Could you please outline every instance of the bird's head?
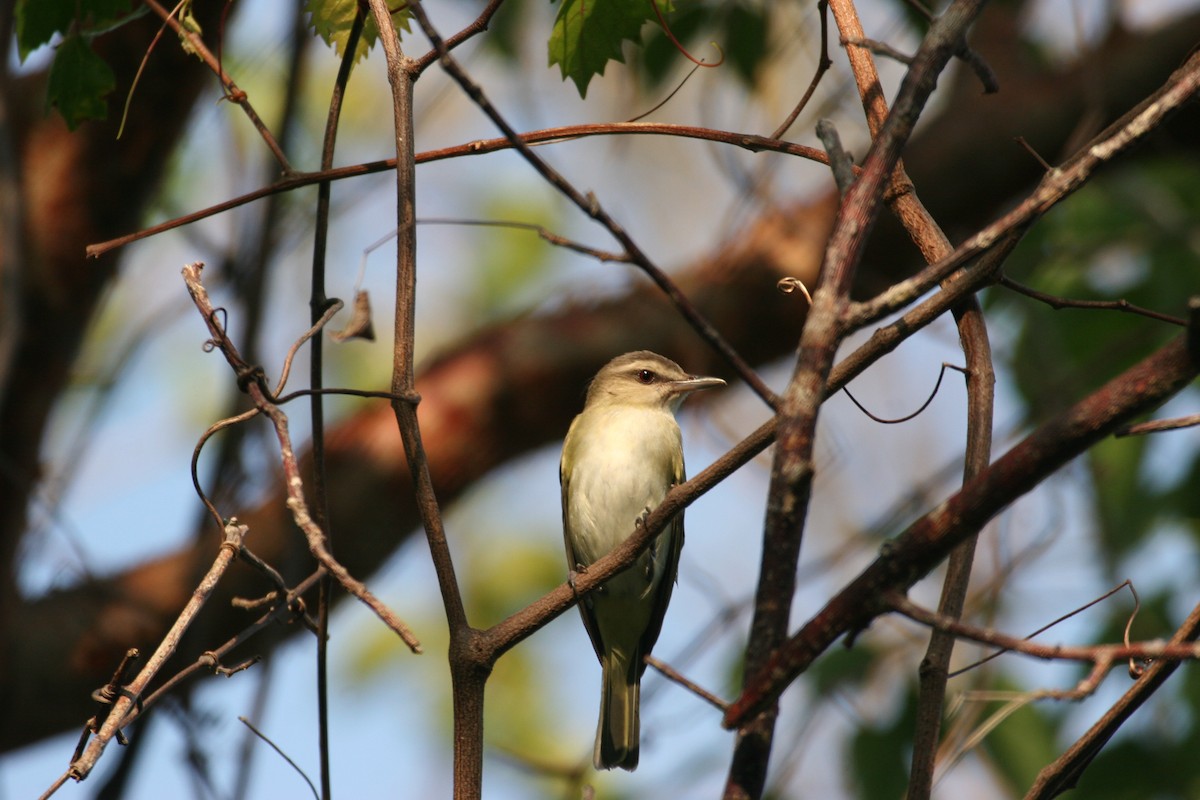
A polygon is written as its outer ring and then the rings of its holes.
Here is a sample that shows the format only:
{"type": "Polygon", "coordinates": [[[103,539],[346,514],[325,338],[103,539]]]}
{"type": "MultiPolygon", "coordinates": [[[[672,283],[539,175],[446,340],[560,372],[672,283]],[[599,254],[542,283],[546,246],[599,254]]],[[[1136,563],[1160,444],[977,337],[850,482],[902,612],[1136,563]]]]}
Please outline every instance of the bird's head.
{"type": "Polygon", "coordinates": [[[650,351],[636,351],[616,357],[599,371],[589,386],[586,403],[588,407],[607,405],[625,405],[659,407],[675,411],[690,392],[726,385],[725,381],[718,378],[689,375],[673,361],[650,351]]]}

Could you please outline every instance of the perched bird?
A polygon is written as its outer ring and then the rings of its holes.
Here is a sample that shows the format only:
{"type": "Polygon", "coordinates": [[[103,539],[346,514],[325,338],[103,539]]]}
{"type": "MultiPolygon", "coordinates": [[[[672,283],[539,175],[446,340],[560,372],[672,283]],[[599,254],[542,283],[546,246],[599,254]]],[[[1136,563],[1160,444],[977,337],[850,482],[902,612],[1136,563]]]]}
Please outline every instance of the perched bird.
{"type": "MultiPolygon", "coordinates": [[[[565,546],[570,572],[583,571],[629,537],[648,513],[658,506],[671,487],[685,480],[681,435],[674,415],[685,397],[693,391],[725,385],[722,379],[687,375],[675,362],[646,350],[617,356],[599,371],[588,388],[584,410],[574,419],[564,442],[560,468],[565,546]]],[[[593,762],[597,769],[636,769],[639,753],[639,695],[645,660],[659,635],[676,576],[684,536],[682,512],[674,518],[633,565],[581,599],[578,607],[602,668],[602,693],[593,762]]]]}

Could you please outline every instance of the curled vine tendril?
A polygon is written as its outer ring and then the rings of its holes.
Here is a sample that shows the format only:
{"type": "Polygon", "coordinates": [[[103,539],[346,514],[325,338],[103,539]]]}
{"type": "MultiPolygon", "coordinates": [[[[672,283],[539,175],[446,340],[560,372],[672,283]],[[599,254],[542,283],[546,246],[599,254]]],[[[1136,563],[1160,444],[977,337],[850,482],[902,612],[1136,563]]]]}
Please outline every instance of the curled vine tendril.
{"type": "Polygon", "coordinates": [[[709,42],[717,51],[720,57],[716,62],[709,63],[690,54],[673,33],[656,0],[650,0],[656,16],[666,36],[680,53],[693,63],[700,67],[711,68],[721,66],[725,60],[725,54],[719,45],[715,42],[709,42]]]}

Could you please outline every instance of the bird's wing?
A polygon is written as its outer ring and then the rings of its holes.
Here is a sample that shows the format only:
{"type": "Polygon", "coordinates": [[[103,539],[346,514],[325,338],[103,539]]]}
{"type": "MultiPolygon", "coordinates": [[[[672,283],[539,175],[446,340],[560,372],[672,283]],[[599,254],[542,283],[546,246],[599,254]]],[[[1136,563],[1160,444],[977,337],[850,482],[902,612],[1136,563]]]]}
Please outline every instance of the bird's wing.
{"type": "MultiPolygon", "coordinates": [[[[657,548],[656,557],[665,559],[662,577],[657,586],[653,587],[652,612],[648,619],[648,624],[639,642],[637,663],[640,676],[646,667],[644,656],[650,653],[659,636],[677,576],[680,557],[684,541],[684,511],[680,511],[659,536],[659,542],[651,546],[657,548]]],[[[672,487],[685,481],[685,472],[681,453],[674,461],[672,487]]]]}
{"type": "MultiPolygon", "coordinates": [[[[584,566],[578,558],[574,550],[569,532],[569,513],[568,509],[569,477],[565,474],[560,461],[560,482],[564,540],[569,572],[574,573],[578,567],[584,566]]],[[[595,618],[593,607],[588,596],[582,596],[577,604],[586,630],[598,658],[603,660],[603,655],[606,650],[600,635],[599,627],[595,618]]]]}

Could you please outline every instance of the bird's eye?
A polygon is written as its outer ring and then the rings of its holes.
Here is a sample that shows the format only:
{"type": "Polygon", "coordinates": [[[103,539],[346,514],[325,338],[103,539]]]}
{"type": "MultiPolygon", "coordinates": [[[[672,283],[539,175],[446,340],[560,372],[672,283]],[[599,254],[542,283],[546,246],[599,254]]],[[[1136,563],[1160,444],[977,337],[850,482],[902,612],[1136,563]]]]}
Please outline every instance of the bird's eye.
{"type": "Polygon", "coordinates": [[[643,369],[638,371],[636,376],[639,381],[644,384],[650,384],[654,382],[656,378],[656,373],[648,369],[643,369]]]}

